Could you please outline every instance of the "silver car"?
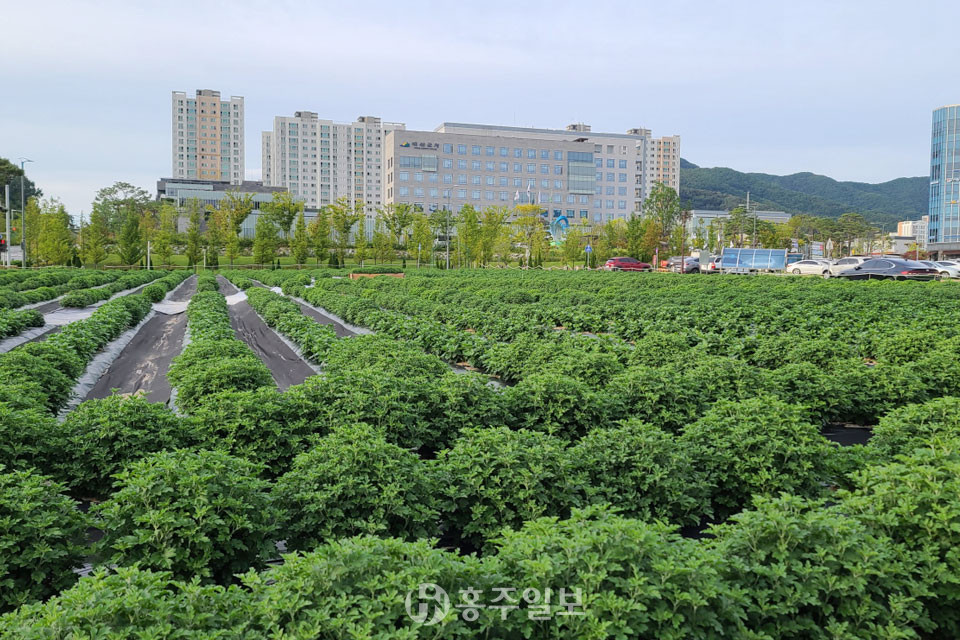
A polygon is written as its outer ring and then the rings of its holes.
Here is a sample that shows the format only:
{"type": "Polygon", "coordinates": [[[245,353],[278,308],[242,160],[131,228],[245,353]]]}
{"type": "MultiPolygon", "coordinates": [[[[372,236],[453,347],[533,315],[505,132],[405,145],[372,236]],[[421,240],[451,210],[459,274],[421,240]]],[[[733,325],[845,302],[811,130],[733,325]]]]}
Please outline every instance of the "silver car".
{"type": "Polygon", "coordinates": [[[831,275],[837,275],[844,271],[850,270],[872,258],[869,257],[857,256],[843,258],[830,265],[829,270],[831,275]]]}
{"type": "Polygon", "coordinates": [[[787,272],[797,275],[805,274],[808,275],[819,275],[826,276],[830,275],[830,268],[831,264],[829,260],[813,259],[805,259],[789,264],[786,268],[787,272]]]}
{"type": "Polygon", "coordinates": [[[920,261],[925,264],[939,270],[942,278],[960,278],[960,265],[952,261],[920,261]]]}

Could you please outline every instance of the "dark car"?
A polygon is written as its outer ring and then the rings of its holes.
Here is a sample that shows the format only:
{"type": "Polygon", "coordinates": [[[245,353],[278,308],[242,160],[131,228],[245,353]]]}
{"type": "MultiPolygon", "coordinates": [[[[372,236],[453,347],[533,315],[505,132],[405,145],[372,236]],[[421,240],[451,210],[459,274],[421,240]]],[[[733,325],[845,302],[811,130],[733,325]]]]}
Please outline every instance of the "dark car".
{"type": "Polygon", "coordinates": [[[643,262],[631,257],[615,257],[606,261],[602,269],[610,271],[632,270],[637,271],[648,271],[652,269],[652,265],[648,263],[643,262]]]}
{"type": "MultiPolygon", "coordinates": [[[[689,256],[683,257],[683,273],[701,273],[699,258],[689,256]]],[[[679,273],[681,270],[680,263],[681,257],[671,257],[667,262],[667,268],[671,271],[679,273]]]]}
{"type": "Polygon", "coordinates": [[[885,257],[866,260],[858,265],[840,272],[837,277],[852,279],[883,279],[906,280],[931,280],[939,277],[939,271],[916,261],[897,258],[889,258],[885,257]]]}

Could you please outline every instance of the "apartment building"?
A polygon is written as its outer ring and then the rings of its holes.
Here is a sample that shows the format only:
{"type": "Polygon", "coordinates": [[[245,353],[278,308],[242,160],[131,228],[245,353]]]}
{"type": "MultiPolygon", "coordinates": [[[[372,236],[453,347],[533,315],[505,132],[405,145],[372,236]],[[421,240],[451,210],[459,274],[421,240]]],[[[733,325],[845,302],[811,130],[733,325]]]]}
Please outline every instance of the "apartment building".
{"type": "Polygon", "coordinates": [[[906,221],[902,221],[898,222],[897,231],[895,235],[901,237],[909,237],[914,238],[921,250],[926,250],[928,238],[928,224],[929,216],[922,216],[920,220],[906,221]]]}
{"type": "Polygon", "coordinates": [[[308,208],[315,209],[331,203],[342,197],[365,203],[369,218],[383,203],[383,145],[386,135],[395,130],[404,130],[405,124],[384,122],[378,117],[362,116],[352,123],[340,123],[320,118],[315,111],[296,111],[293,116],[278,116],[274,118],[273,130],[262,132],[262,177],[264,185],[285,188],[303,200],[308,208]]]}
{"type": "Polygon", "coordinates": [[[232,95],[229,100],[222,99],[219,91],[205,89],[196,91],[194,97],[190,97],[184,92],[172,91],[172,178],[224,181],[239,185],[244,179],[244,98],[232,95]]]}
{"type": "Polygon", "coordinates": [[[554,219],[564,214],[571,221],[594,223],[626,218],[641,211],[643,202],[658,177],[674,188],[679,189],[679,137],[674,136],[665,144],[655,144],[647,129],[632,129],[624,134],[592,132],[590,125],[578,123],[561,130],[444,122],[432,132],[402,130],[387,136],[384,157],[385,202],[406,202],[429,211],[447,206],[455,210],[468,203],[476,207],[492,205],[512,206],[532,202],[538,204],[554,219]],[[675,168],[668,165],[676,154],[675,168]]]}

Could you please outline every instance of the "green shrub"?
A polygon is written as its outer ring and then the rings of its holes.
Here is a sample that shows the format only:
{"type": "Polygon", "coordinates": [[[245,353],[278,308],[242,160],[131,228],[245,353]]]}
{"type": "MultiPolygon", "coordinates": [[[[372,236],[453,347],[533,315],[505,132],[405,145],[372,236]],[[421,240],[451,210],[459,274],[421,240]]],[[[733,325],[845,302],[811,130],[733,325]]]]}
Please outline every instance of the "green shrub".
{"type": "Polygon", "coordinates": [[[296,394],[282,393],[272,387],[262,387],[254,390],[236,391],[222,391],[204,396],[191,415],[201,432],[205,447],[227,451],[232,455],[253,460],[264,465],[267,476],[276,477],[286,472],[295,456],[308,449],[308,436],[326,433],[326,427],[315,423],[318,410],[313,404],[300,401],[296,394]]]}
{"type": "Polygon", "coordinates": [[[251,637],[250,628],[255,626],[249,596],[237,587],[204,586],[170,580],[170,573],[149,571],[136,568],[118,568],[115,573],[100,568],[68,590],[44,603],[30,604],[0,618],[0,638],[14,640],[49,640],[53,638],[167,638],[173,640],[204,640],[251,637]]]}
{"type": "Polygon", "coordinates": [[[149,300],[154,303],[159,302],[164,299],[168,290],[165,286],[156,283],[147,286],[142,290],[142,294],[149,300]]]}
{"type": "Polygon", "coordinates": [[[85,401],[67,416],[59,431],[63,453],[62,457],[56,461],[57,477],[67,484],[76,496],[101,498],[108,495],[113,484],[112,476],[129,463],[137,460],[149,453],[192,446],[198,443],[199,436],[195,427],[189,419],[179,417],[163,405],[150,402],[143,396],[126,397],[115,395],[107,398],[85,401]]]}
{"type": "Polygon", "coordinates": [[[403,268],[384,266],[372,266],[370,267],[365,267],[352,269],[349,273],[354,274],[392,274],[403,273],[403,268]]]}
{"type": "Polygon", "coordinates": [[[503,392],[503,401],[512,426],[540,431],[569,440],[577,439],[603,422],[598,395],[573,378],[548,373],[529,376],[503,392]]]}
{"type": "Polygon", "coordinates": [[[595,429],[567,450],[569,472],[576,476],[588,503],[608,503],[615,506],[624,516],[648,520],[659,519],[682,525],[696,525],[711,514],[709,500],[711,492],[703,473],[677,444],[675,437],[653,426],[635,421],[630,421],[613,427],[595,429]]]}
{"type": "Polygon", "coordinates": [[[63,448],[60,426],[52,416],[41,408],[21,407],[0,401],[0,464],[5,465],[8,470],[21,470],[35,468],[45,475],[53,475],[53,466],[58,463],[66,453],[63,448]]]}
{"type": "Polygon", "coordinates": [[[861,521],[875,534],[889,537],[896,543],[905,545],[915,556],[931,586],[932,593],[923,600],[933,622],[938,625],[937,637],[960,637],[960,518],[960,442],[945,442],[937,449],[917,449],[895,462],[885,465],[873,465],[854,475],[854,490],[839,492],[840,509],[861,521]]]}
{"type": "Polygon", "coordinates": [[[566,515],[572,506],[577,506],[573,480],[567,467],[563,441],[546,434],[524,430],[513,431],[505,427],[466,428],[451,449],[440,451],[432,467],[440,497],[441,510],[454,535],[469,545],[478,548],[505,527],[519,527],[524,521],[546,515],[566,515]]]}
{"type": "Polygon", "coordinates": [[[914,449],[934,446],[943,441],[960,439],[960,398],[949,397],[932,400],[922,404],[906,406],[895,410],[880,419],[867,446],[868,450],[881,461],[890,461],[897,455],[911,453],[914,449]]]}
{"type": "Polygon", "coordinates": [[[368,368],[378,372],[385,372],[400,376],[411,377],[436,377],[449,372],[449,366],[437,357],[425,353],[420,349],[383,335],[363,335],[344,340],[339,340],[333,343],[327,352],[322,364],[325,371],[333,373],[343,373],[368,368]]]}
{"type": "Polygon", "coordinates": [[[720,401],[698,421],[686,428],[677,441],[678,448],[686,452],[695,467],[704,471],[710,484],[714,487],[712,499],[715,516],[722,519],[750,504],[752,496],[761,494],[774,495],[785,492],[811,497],[821,494],[824,482],[830,479],[830,456],[834,447],[820,433],[818,428],[805,420],[801,409],[766,396],[740,402],[720,401]]]}
{"type": "Polygon", "coordinates": [[[416,455],[387,442],[380,431],[367,425],[360,424],[337,428],[316,442],[311,450],[296,457],[292,469],[278,480],[274,492],[278,505],[286,514],[285,532],[288,548],[295,550],[309,550],[329,540],[363,534],[390,536],[406,539],[427,538],[438,534],[438,512],[434,505],[435,489],[426,474],[424,465],[416,455]]]}
{"type": "Polygon", "coordinates": [[[485,561],[499,576],[499,585],[519,588],[512,596],[517,601],[523,589],[553,590],[548,620],[531,620],[526,602],[520,602],[521,610],[509,612],[506,622],[490,621],[501,629],[491,637],[506,638],[645,638],[667,640],[730,638],[742,613],[739,590],[727,584],[718,576],[722,558],[716,553],[704,553],[697,542],[680,537],[671,526],[620,517],[603,508],[593,507],[574,511],[568,521],[547,517],[526,522],[518,531],[506,530],[496,542],[497,554],[485,561]],[[580,590],[583,606],[571,609],[585,615],[556,615],[565,609],[559,602],[559,590],[580,590]]]}
{"type": "Polygon", "coordinates": [[[226,390],[251,390],[263,387],[273,387],[275,383],[270,372],[259,358],[252,353],[248,353],[242,356],[210,361],[206,367],[189,370],[176,378],[179,382],[177,401],[179,407],[190,411],[204,396],[226,390]]]}
{"type": "Polygon", "coordinates": [[[262,574],[249,574],[243,578],[256,602],[255,616],[262,629],[260,637],[323,638],[476,638],[475,625],[457,619],[458,609],[451,609],[446,618],[434,626],[423,626],[413,621],[406,610],[405,597],[412,592],[414,612],[421,584],[436,584],[450,594],[451,604],[456,601],[458,590],[470,587],[484,589],[488,580],[484,565],[474,557],[437,549],[427,540],[412,542],[371,537],[358,537],[330,542],[305,555],[286,555],[282,566],[262,574]]]}
{"type": "Polygon", "coordinates": [[[925,590],[912,559],[904,548],[836,508],[785,494],[777,498],[757,498],[752,509],[734,515],[729,523],[711,528],[711,533],[718,538],[710,543],[724,560],[719,568],[724,579],[741,588],[747,600],[745,625],[756,637],[773,638],[916,638],[918,627],[930,625],[922,606],[915,597],[925,590]]]}
{"type": "Polygon", "coordinates": [[[202,273],[198,275],[197,288],[197,293],[206,292],[217,292],[219,289],[219,284],[215,275],[207,273],[202,273]]]}
{"type": "Polygon", "coordinates": [[[82,564],[86,550],[84,546],[88,520],[73,501],[63,494],[61,485],[31,471],[18,471],[6,472],[0,464],[0,611],[10,610],[28,602],[45,598],[73,584],[78,576],[71,570],[82,564]]]}
{"type": "Polygon", "coordinates": [[[205,581],[229,582],[233,575],[262,564],[275,554],[274,544],[277,524],[267,482],[257,477],[262,469],[260,465],[216,451],[160,451],[133,463],[117,476],[116,489],[109,499],[93,508],[105,535],[99,545],[104,563],[125,566],[139,563],[141,567],[171,572],[174,577],[188,580],[195,576],[205,581]]]}

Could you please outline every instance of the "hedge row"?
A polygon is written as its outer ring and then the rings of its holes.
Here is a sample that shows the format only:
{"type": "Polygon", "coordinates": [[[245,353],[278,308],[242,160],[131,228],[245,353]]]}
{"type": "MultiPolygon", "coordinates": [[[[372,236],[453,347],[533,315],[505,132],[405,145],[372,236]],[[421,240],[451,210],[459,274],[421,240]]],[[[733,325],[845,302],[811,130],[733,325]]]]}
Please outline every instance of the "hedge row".
{"type": "Polygon", "coordinates": [[[201,276],[198,282],[198,293],[193,296],[187,308],[188,328],[191,341],[180,355],[175,358],[167,375],[173,387],[177,389],[177,405],[185,411],[192,411],[204,396],[223,390],[248,390],[275,385],[269,370],[247,345],[236,337],[230,323],[229,314],[224,296],[214,290],[217,282],[210,276],[201,276]]]}
{"type": "MultiPolygon", "coordinates": [[[[244,574],[241,586],[205,586],[177,576],[201,559],[209,560],[208,569],[230,571],[232,561],[270,550],[259,533],[272,530],[264,515],[272,512],[269,498],[251,465],[216,453],[166,452],[149,457],[118,478],[123,488],[96,511],[124,532],[109,539],[120,566],[114,571],[103,569],[46,603],[28,604],[0,619],[0,638],[57,638],[62,631],[93,638],[107,628],[119,637],[174,637],[289,638],[628,638],[878,638],[957,637],[959,633],[956,547],[960,544],[960,455],[955,441],[915,452],[857,475],[852,490],[839,492],[830,503],[788,495],[764,497],[701,540],[684,539],[669,525],[626,517],[602,505],[573,510],[567,518],[539,517],[502,532],[482,558],[436,548],[433,541],[362,536],[324,542],[308,552],[285,556],[282,567],[244,574]],[[474,614],[452,606],[435,626],[413,621],[420,603],[429,617],[438,601],[417,599],[422,584],[439,585],[449,596],[451,605],[465,602],[471,590],[480,606],[474,614]],[[164,538],[192,545],[159,553],[156,542],[164,538]],[[580,592],[571,608],[561,601],[560,589],[580,592]],[[241,546],[230,530],[257,532],[241,546]],[[550,589],[549,605],[540,612],[534,607],[550,589]],[[498,596],[507,609],[488,608],[498,596]],[[135,555],[148,561],[132,568],[135,555]]],[[[301,465],[304,473],[336,474],[339,459],[321,449],[301,465]]],[[[322,523],[338,504],[327,491],[315,496],[294,485],[293,490],[325,507],[316,517],[322,523]]],[[[404,462],[386,451],[381,454],[402,474],[404,462]]],[[[56,499],[36,506],[56,515],[56,499]]],[[[33,567],[39,575],[55,565],[41,562],[33,567]]],[[[351,445],[349,433],[337,453],[351,445]]],[[[403,513],[415,521],[417,511],[403,513]]]]}

